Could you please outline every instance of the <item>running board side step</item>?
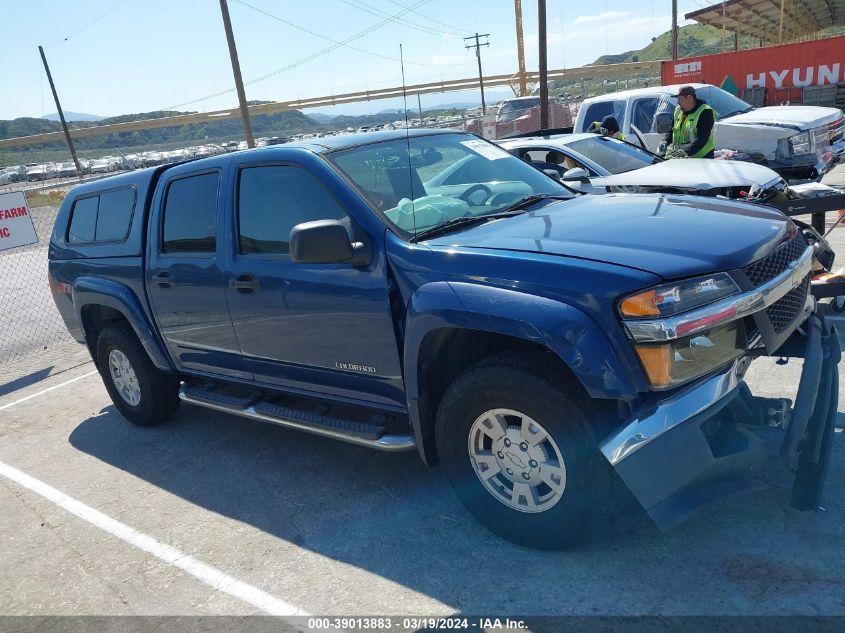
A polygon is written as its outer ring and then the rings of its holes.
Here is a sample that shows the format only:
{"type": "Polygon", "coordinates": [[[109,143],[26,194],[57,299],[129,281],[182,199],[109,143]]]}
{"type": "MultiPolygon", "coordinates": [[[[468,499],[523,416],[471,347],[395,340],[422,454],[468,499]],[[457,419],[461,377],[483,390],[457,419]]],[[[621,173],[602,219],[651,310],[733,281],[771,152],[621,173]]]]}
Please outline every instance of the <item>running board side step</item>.
{"type": "Polygon", "coordinates": [[[395,452],[414,450],[416,446],[413,435],[395,435],[385,434],[384,428],[376,424],[335,418],[265,402],[257,402],[253,400],[225,397],[207,390],[183,384],[179,392],[180,400],[205,408],[232,414],[246,418],[270,423],[382,451],[395,452]]]}

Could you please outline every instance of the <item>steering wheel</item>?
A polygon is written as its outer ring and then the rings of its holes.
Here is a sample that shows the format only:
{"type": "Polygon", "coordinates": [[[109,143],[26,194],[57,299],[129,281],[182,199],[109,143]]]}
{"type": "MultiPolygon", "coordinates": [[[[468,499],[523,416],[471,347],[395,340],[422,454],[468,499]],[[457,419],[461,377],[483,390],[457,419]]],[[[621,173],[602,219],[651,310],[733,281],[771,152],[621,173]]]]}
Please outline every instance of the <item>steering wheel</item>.
{"type": "Polygon", "coordinates": [[[471,206],[481,206],[485,204],[493,194],[492,190],[487,186],[483,184],[475,184],[470,187],[459,196],[459,199],[471,206]],[[479,191],[485,192],[485,197],[481,202],[475,203],[470,199],[473,194],[479,191]]]}

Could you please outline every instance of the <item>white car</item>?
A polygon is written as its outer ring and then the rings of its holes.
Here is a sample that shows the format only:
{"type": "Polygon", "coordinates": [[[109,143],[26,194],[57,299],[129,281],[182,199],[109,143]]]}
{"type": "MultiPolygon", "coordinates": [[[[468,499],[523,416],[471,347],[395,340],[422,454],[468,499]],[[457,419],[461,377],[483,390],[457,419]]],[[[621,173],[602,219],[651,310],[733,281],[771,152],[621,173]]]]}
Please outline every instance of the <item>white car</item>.
{"type": "Polygon", "coordinates": [[[631,193],[675,193],[722,197],[769,204],[796,215],[798,206],[812,200],[812,212],[845,208],[845,190],[816,183],[789,186],[782,176],[766,166],[743,161],[687,158],[667,160],[631,143],[591,133],[512,139],[499,141],[501,147],[562,181],[572,188],[583,193],[599,194],[620,192],[631,193]]]}
{"type": "MultiPolygon", "coordinates": [[[[805,179],[818,180],[845,156],[845,115],[836,108],[797,105],[756,108],[720,88],[707,84],[690,84],[695,88],[697,96],[714,108],[718,115],[715,127],[716,150],[725,149],[745,153],[760,160],[788,179],[805,179]]],[[[600,121],[610,114],[616,118],[627,140],[635,141],[638,130],[650,151],[655,151],[672,126],[677,94],[682,85],[669,85],[622,91],[586,99],[579,109],[574,126],[574,132],[586,132],[593,121],[600,121]]]]}
{"type": "Polygon", "coordinates": [[[91,174],[98,174],[109,173],[115,170],[111,161],[107,159],[95,159],[91,164],[91,174]]]}
{"type": "Polygon", "coordinates": [[[27,166],[26,179],[29,182],[48,180],[57,176],[57,169],[55,164],[51,162],[39,164],[31,164],[27,166]]]}

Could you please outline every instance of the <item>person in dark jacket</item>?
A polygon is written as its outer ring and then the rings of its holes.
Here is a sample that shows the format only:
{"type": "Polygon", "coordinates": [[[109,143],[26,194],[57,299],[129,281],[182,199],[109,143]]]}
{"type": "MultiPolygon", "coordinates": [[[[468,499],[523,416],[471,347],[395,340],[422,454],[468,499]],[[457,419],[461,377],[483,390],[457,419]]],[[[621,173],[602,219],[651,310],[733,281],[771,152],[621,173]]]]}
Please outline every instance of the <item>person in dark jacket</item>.
{"type": "Polygon", "coordinates": [[[601,122],[595,121],[592,123],[588,130],[590,132],[600,134],[621,140],[624,140],[624,136],[620,129],[618,122],[613,115],[608,115],[603,118],[601,122]]]}
{"type": "Polygon", "coordinates": [[[662,152],[668,144],[682,151],[689,157],[696,158],[713,158],[715,149],[714,125],[716,120],[716,112],[703,100],[697,97],[695,90],[692,86],[683,86],[677,95],[678,105],[674,110],[673,126],[667,133],[664,142],[661,146],[662,152]]]}

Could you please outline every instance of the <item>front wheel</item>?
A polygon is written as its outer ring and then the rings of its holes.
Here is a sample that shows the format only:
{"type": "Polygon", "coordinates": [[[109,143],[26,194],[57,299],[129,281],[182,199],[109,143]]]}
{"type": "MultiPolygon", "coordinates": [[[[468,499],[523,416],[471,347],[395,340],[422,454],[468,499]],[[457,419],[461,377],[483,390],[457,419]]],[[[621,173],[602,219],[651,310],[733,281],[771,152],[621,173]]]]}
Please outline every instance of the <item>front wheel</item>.
{"type": "Polygon", "coordinates": [[[111,324],[104,328],[98,337],[97,348],[97,366],[113,403],[123,416],[135,425],[150,426],[171,418],[179,406],[178,391],[179,377],[160,371],[152,362],[131,327],[125,322],[111,324]]]}
{"type": "Polygon", "coordinates": [[[436,426],[437,448],[451,485],[468,510],[488,529],[517,544],[540,549],[562,549],[582,539],[610,509],[613,483],[609,467],[598,450],[586,396],[573,387],[568,389],[560,385],[567,377],[554,374],[543,362],[512,354],[506,354],[483,361],[463,373],[448,389],[439,407],[436,426]]]}

